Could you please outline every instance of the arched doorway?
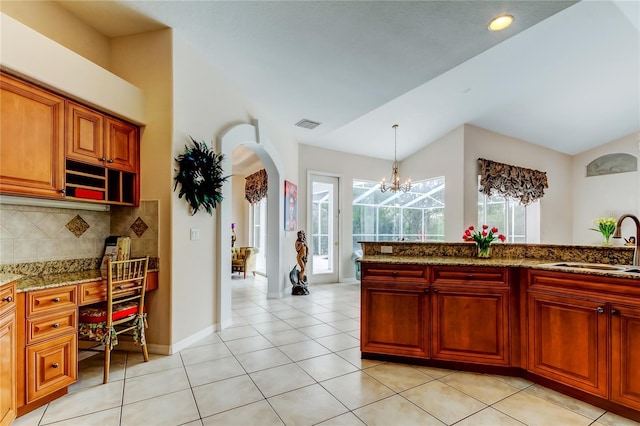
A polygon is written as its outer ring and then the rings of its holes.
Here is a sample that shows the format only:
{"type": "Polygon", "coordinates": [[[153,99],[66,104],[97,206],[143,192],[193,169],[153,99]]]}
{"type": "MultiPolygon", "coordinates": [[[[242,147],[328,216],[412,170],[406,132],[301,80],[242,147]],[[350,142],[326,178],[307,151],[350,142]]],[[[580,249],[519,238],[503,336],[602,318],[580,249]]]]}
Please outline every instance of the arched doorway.
{"type": "MultiPolygon", "coordinates": [[[[269,236],[267,243],[268,254],[266,268],[268,284],[267,293],[267,298],[281,298],[283,290],[286,272],[281,266],[282,249],[281,244],[284,238],[283,219],[284,215],[282,197],[284,190],[281,174],[282,167],[276,151],[257,120],[253,120],[252,124],[241,124],[231,127],[218,138],[218,152],[224,155],[223,170],[231,170],[231,161],[233,150],[240,145],[244,145],[254,151],[263,164],[268,176],[269,182],[267,196],[270,201],[267,204],[267,232],[269,236]]],[[[218,315],[217,322],[222,329],[231,324],[231,296],[232,292],[231,269],[231,229],[229,225],[231,221],[231,200],[234,195],[230,185],[224,185],[222,189],[223,201],[220,206],[216,224],[216,233],[218,237],[216,243],[216,249],[218,253],[216,265],[217,298],[216,302],[218,315]]]]}

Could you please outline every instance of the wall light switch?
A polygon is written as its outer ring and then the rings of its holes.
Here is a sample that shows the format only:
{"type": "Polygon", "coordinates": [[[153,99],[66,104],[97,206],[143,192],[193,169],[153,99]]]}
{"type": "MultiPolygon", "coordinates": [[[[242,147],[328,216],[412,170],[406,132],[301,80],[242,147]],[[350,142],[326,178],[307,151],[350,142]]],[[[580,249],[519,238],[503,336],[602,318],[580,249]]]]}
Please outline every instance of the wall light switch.
{"type": "Polygon", "coordinates": [[[191,228],[190,231],[190,240],[199,240],[200,238],[200,233],[198,228],[191,228]]]}
{"type": "Polygon", "coordinates": [[[385,253],[389,254],[393,252],[393,250],[392,246],[381,246],[380,249],[381,253],[385,253]]]}

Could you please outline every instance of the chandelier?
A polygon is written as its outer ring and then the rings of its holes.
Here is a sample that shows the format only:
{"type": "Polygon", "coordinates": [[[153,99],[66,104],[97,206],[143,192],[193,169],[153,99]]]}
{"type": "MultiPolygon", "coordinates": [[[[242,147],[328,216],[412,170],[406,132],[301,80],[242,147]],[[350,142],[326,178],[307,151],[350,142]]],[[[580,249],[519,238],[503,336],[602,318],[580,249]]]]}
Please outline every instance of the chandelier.
{"type": "Polygon", "coordinates": [[[392,171],[391,182],[388,184],[386,183],[384,177],[380,183],[380,190],[383,194],[388,191],[396,192],[399,191],[406,192],[410,191],[411,187],[411,180],[409,179],[401,184],[399,175],[398,171],[399,167],[396,154],[397,148],[397,129],[399,125],[395,124],[391,127],[394,129],[394,162],[392,167],[392,171]]]}

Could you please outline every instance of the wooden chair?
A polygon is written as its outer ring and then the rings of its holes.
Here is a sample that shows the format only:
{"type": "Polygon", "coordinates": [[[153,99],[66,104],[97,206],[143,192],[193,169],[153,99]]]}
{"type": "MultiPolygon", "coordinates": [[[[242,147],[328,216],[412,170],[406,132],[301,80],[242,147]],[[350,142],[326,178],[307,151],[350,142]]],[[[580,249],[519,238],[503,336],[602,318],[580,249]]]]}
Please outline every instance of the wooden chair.
{"type": "Polygon", "coordinates": [[[79,335],[80,340],[96,342],[104,346],[104,372],[103,383],[108,383],[110,360],[110,354],[114,346],[118,344],[118,336],[124,334],[133,336],[134,342],[141,346],[145,362],[149,360],[144,330],[146,326],[146,314],[144,308],[146,284],[149,257],[119,261],[109,261],[107,273],[107,301],[101,303],[80,308],[79,335]]]}

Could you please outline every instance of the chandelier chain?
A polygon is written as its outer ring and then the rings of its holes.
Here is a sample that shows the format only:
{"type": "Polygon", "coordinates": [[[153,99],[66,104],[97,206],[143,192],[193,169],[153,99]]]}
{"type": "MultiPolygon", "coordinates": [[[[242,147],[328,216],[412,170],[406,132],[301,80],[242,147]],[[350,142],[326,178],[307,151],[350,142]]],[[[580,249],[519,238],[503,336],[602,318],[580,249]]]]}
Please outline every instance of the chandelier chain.
{"type": "Polygon", "coordinates": [[[394,130],[394,162],[392,166],[392,171],[391,182],[388,184],[386,183],[384,177],[380,183],[380,191],[383,193],[390,191],[394,192],[401,191],[405,193],[411,190],[411,180],[409,179],[404,182],[405,183],[400,184],[399,170],[398,172],[399,166],[397,160],[397,132],[398,124],[394,124],[392,127],[394,130]]]}

